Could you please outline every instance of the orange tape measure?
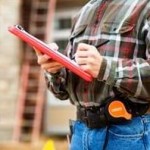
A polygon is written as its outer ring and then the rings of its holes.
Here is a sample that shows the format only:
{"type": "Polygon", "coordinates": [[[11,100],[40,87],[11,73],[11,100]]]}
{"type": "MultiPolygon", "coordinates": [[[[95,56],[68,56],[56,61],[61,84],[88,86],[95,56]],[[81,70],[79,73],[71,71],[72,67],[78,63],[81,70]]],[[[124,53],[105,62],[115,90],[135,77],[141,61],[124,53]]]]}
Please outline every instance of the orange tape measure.
{"type": "Polygon", "coordinates": [[[115,100],[111,102],[108,107],[108,111],[111,116],[115,118],[121,118],[119,117],[124,118],[126,119],[129,120],[132,118],[132,114],[128,113],[128,111],[127,111],[125,106],[123,102],[118,100],[115,100]]]}
{"type": "Polygon", "coordinates": [[[127,103],[121,100],[117,99],[114,99],[110,101],[107,105],[105,110],[107,111],[108,118],[112,120],[112,121],[123,120],[121,119],[126,120],[131,120],[132,118],[132,114],[130,113],[130,109],[127,104],[127,103]]]}

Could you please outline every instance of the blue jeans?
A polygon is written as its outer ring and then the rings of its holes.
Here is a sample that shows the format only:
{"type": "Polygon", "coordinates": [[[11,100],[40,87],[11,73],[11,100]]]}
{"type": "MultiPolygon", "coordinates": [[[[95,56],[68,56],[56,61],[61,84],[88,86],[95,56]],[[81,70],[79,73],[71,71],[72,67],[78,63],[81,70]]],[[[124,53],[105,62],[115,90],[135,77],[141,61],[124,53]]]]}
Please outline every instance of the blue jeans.
{"type": "Polygon", "coordinates": [[[145,116],[135,118],[131,121],[127,123],[123,123],[119,125],[112,125],[108,127],[104,128],[96,129],[92,129],[88,128],[85,124],[79,121],[74,122],[72,139],[71,141],[70,150],[150,150],[150,115],[143,115],[145,116]]]}

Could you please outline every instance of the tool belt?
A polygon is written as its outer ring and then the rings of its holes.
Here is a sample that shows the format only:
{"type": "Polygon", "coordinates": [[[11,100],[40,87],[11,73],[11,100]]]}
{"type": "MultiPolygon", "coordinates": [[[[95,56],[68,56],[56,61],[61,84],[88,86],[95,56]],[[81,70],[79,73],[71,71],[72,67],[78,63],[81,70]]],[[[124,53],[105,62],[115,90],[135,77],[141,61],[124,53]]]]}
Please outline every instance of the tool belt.
{"type": "Polygon", "coordinates": [[[77,119],[83,122],[90,128],[102,128],[108,126],[112,124],[119,124],[123,122],[127,122],[131,120],[134,117],[140,116],[145,114],[148,110],[150,106],[150,104],[148,103],[139,103],[133,102],[127,98],[110,98],[110,99],[100,106],[96,107],[83,107],[81,106],[77,107],[77,119]]]}

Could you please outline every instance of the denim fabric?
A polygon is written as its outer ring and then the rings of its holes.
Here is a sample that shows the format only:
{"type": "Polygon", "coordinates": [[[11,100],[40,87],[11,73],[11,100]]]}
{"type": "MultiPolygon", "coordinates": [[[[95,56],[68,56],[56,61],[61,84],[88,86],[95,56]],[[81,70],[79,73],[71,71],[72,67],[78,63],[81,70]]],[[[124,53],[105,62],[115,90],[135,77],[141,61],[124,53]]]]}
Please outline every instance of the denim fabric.
{"type": "Polygon", "coordinates": [[[127,123],[123,123],[119,125],[112,125],[108,127],[99,129],[93,129],[87,128],[85,124],[79,121],[75,121],[73,128],[73,134],[70,147],[70,150],[150,150],[150,115],[143,115],[145,116],[135,118],[131,121],[127,123]]]}

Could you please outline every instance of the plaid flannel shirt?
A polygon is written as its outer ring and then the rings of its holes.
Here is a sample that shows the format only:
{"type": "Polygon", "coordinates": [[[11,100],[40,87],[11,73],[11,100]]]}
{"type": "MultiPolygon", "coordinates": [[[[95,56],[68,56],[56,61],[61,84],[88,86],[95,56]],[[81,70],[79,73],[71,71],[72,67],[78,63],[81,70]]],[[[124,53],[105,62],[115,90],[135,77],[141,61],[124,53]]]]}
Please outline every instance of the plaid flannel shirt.
{"type": "Polygon", "coordinates": [[[68,70],[63,68],[59,73],[51,76],[46,72],[46,81],[49,89],[54,93],[57,98],[64,100],[69,98],[73,104],[77,105],[88,106],[99,106],[101,102],[111,96],[115,96],[115,92],[113,91],[113,87],[116,87],[118,91],[131,98],[137,101],[150,101],[150,0],[92,0],[86,4],[76,16],[74,19],[71,35],[69,39],[69,43],[67,47],[67,56],[71,59],[73,59],[77,48],[78,43],[86,43],[92,45],[94,45],[103,57],[104,58],[99,73],[98,77],[91,82],[87,82],[77,76],[68,70]]]}

